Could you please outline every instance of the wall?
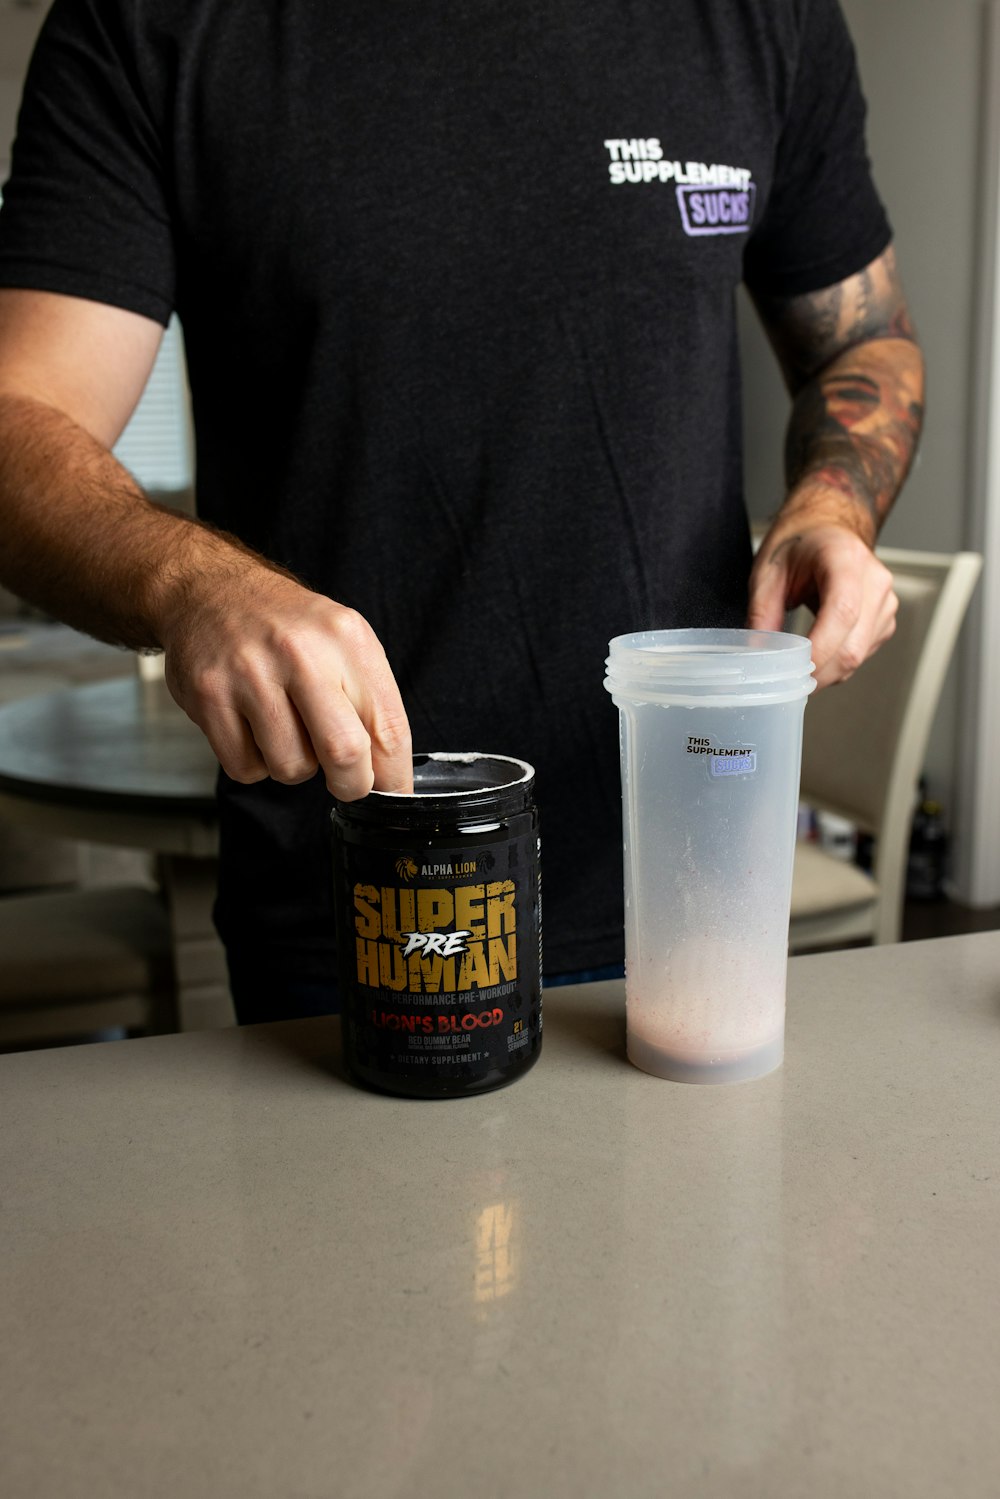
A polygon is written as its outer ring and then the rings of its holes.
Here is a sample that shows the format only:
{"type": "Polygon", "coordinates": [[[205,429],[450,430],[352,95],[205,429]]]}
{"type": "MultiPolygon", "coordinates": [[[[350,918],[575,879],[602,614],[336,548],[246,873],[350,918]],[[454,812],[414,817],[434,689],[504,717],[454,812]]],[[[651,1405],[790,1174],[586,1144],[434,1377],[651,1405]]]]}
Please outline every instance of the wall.
{"type": "MultiPolygon", "coordinates": [[[[841,0],[855,41],[869,109],[869,145],[878,184],[894,227],[903,278],[927,358],[929,372],[926,426],[918,465],[882,533],[886,545],[948,551],[969,545],[968,502],[971,462],[970,427],[981,99],[981,60],[984,8],[978,0],[841,0]]],[[[748,503],[754,519],[766,518],[782,491],[780,454],[787,403],[770,351],[745,304],[742,313],[747,392],[745,401],[748,503]]],[[[947,681],[929,746],[927,769],[932,788],[953,813],[957,799],[959,661],[947,681]]]]}
{"type": "Polygon", "coordinates": [[[0,183],[6,178],[9,168],[9,146],[13,138],[24,75],[36,35],[48,6],[43,0],[34,5],[17,4],[12,0],[0,0],[0,183]]]}

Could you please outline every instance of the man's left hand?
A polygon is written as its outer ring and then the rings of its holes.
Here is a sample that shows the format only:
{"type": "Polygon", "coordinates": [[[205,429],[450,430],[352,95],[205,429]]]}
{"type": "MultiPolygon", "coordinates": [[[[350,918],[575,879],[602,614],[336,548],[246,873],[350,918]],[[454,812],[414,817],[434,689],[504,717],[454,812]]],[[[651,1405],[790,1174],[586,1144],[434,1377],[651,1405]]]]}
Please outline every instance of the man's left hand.
{"type": "Polygon", "coordinates": [[[898,604],[890,571],[882,564],[865,541],[847,526],[830,522],[807,523],[801,514],[796,525],[794,516],[779,517],[762,541],[751,573],[749,587],[748,627],[769,630],[783,630],[786,611],[804,603],[817,615],[810,632],[817,684],[821,687],[845,680],[871,655],[893,635],[898,604]]]}

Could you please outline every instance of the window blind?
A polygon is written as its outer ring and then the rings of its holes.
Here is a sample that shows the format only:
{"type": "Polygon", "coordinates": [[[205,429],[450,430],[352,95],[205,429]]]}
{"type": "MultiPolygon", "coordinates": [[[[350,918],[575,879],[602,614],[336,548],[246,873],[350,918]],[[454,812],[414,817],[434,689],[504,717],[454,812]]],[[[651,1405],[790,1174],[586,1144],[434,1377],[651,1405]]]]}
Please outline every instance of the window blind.
{"type": "Polygon", "coordinates": [[[143,394],[131,419],[114,448],[115,455],[144,488],[154,490],[190,489],[193,482],[193,458],[188,395],[185,371],[183,341],[178,321],[175,317],[167,327],[152,371],[143,394]]]}

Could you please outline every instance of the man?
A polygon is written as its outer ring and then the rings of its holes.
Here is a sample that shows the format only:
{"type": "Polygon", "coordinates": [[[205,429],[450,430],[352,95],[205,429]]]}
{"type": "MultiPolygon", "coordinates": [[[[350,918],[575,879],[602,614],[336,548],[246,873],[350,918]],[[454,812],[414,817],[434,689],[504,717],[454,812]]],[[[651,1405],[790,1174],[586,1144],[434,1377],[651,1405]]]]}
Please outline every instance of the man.
{"type": "Polygon", "coordinates": [[[537,765],[544,848],[546,971],[556,975],[620,962],[622,919],[616,726],[600,682],[607,639],[632,628],[742,624],[779,629],[785,608],[805,599],[819,607],[812,639],[820,684],[844,679],[893,631],[891,578],[870,549],[911,461],[920,423],[922,368],[895,267],[889,227],[869,177],[854,59],[835,0],[673,0],[659,4],[466,5],[231,6],[227,0],[56,0],[30,73],[0,229],[0,536],[3,582],[79,627],[138,649],[164,649],[170,688],[220,757],[221,872],[217,915],[243,1020],[329,1007],[332,948],[326,825],[329,799],[410,787],[411,748],[510,752],[537,765]],[[184,323],[197,433],[198,524],[151,506],[109,454],[141,391],[172,309],[184,323]],[[793,391],[786,497],[752,567],[742,494],[734,292],[747,282],[793,391]]]}

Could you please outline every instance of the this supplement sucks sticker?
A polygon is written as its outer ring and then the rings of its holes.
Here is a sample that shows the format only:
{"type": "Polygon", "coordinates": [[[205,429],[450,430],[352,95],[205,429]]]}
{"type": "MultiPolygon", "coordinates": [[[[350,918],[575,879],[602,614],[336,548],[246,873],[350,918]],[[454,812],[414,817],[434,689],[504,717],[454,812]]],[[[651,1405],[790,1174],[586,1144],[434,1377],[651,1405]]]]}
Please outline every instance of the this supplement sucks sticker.
{"type": "Polygon", "coordinates": [[[755,773],[758,766],[755,746],[741,745],[719,746],[707,737],[687,736],[686,753],[705,757],[710,776],[714,778],[746,775],[755,773]]]}

